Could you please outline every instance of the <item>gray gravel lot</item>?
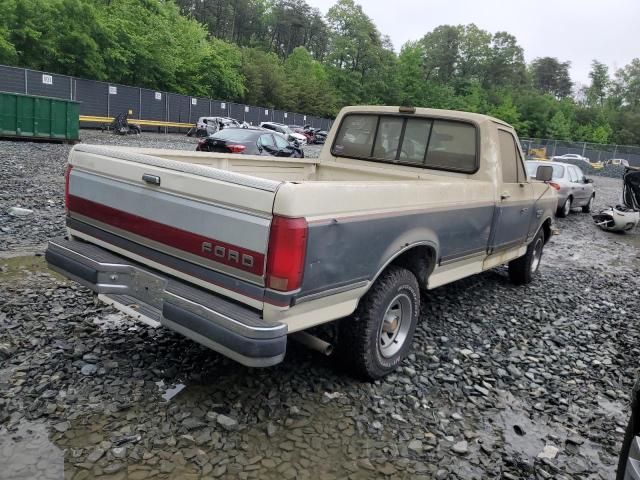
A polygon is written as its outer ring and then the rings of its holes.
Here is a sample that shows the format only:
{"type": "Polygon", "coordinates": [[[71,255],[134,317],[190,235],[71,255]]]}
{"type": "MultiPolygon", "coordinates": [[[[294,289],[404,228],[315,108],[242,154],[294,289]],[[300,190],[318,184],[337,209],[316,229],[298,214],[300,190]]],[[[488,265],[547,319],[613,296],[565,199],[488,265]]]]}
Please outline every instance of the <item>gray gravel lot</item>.
{"type": "MultiPolygon", "coordinates": [[[[41,254],[48,238],[63,234],[63,170],[69,146],[19,142],[0,142],[0,265],[0,479],[38,478],[67,479],[221,478],[300,479],[363,478],[500,478],[513,479],[612,478],[626,420],[626,405],[640,354],[638,320],[640,234],[617,235],[597,230],[589,216],[578,212],[556,222],[561,233],[548,244],[539,277],[529,286],[515,287],[508,282],[505,269],[496,269],[429,292],[424,300],[411,356],[393,375],[372,384],[352,380],[331,360],[291,343],[284,363],[269,369],[252,371],[169,331],[137,324],[95,300],[90,292],[46,270],[41,254]],[[13,217],[6,213],[13,205],[35,210],[31,216],[13,217]]],[[[86,142],[192,149],[195,141],[184,136],[145,134],[137,138],[83,131],[86,142]]],[[[616,202],[621,180],[596,177],[597,208],[616,202]]],[[[318,147],[308,147],[307,156],[317,156],[318,147]]]]}

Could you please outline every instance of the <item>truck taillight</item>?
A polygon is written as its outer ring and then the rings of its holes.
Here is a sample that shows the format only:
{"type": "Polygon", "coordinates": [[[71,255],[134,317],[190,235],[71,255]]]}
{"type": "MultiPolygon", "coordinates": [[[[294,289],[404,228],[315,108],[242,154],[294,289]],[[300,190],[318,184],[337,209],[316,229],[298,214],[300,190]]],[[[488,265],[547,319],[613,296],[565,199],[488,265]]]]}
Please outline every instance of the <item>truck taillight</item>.
{"type": "Polygon", "coordinates": [[[73,165],[69,164],[68,163],[66,168],[65,175],[65,206],[68,212],[69,209],[70,183],[70,178],[71,172],[73,168],[73,165]]]}
{"type": "Polygon", "coordinates": [[[558,191],[559,191],[561,187],[560,186],[558,183],[554,182],[549,182],[549,184],[550,186],[558,191]]]}
{"type": "Polygon", "coordinates": [[[274,216],[271,224],[267,260],[266,284],[268,288],[280,291],[289,291],[298,289],[301,284],[304,267],[308,230],[308,224],[304,218],[290,218],[274,216]]]}

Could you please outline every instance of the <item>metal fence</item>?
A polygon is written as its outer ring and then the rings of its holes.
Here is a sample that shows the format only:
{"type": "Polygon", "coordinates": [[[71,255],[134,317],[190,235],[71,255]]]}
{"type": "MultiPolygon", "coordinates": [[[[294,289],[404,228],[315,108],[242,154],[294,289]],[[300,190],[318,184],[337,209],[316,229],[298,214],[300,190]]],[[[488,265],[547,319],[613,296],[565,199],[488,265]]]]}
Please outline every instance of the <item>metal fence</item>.
{"type": "Polygon", "coordinates": [[[630,165],[636,166],[640,166],[640,147],[610,144],[600,144],[585,142],[571,142],[559,140],[545,139],[521,139],[522,148],[525,154],[528,158],[549,158],[566,154],[578,154],[589,159],[592,162],[604,162],[611,159],[624,159],[628,161],[630,165]]]}
{"type": "MultiPolygon", "coordinates": [[[[189,96],[173,93],[73,77],[21,68],[0,65],[0,91],[74,100],[81,102],[79,115],[105,117],[111,117],[128,111],[132,118],[180,123],[195,123],[200,116],[227,116],[255,125],[265,121],[271,121],[293,125],[309,125],[327,130],[331,127],[332,120],[294,112],[290,112],[263,107],[233,103],[228,101],[189,96]]],[[[144,127],[153,130],[159,127],[144,127]]],[[[80,126],[91,126],[89,123],[80,126]]]]}

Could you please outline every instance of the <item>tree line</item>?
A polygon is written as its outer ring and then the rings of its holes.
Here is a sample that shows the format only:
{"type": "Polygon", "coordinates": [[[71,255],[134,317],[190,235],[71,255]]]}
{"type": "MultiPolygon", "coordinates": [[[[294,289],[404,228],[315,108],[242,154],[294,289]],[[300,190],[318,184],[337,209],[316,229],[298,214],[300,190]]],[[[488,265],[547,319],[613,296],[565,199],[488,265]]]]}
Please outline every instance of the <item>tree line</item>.
{"type": "Polygon", "coordinates": [[[488,32],[474,25],[442,25],[401,47],[399,54],[355,0],[337,0],[325,15],[302,0],[0,0],[0,63],[83,77],[325,116],[334,116],[342,106],[357,104],[399,104],[463,110],[489,114],[513,124],[520,135],[602,143],[640,144],[640,58],[612,73],[604,63],[593,60],[589,85],[578,89],[569,76],[570,63],[551,56],[535,59],[528,65],[517,39],[508,32],[488,32]]]}

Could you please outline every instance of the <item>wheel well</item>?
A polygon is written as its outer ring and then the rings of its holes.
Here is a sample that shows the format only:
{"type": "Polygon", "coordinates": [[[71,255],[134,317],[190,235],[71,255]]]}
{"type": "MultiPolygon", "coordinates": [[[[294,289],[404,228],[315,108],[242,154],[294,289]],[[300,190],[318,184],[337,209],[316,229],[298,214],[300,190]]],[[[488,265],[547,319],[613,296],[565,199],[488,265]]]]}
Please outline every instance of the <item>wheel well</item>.
{"type": "Polygon", "coordinates": [[[417,278],[420,288],[426,290],[429,276],[435,267],[436,259],[436,253],[433,247],[425,245],[420,245],[411,248],[403,252],[391,261],[385,269],[390,265],[395,265],[405,268],[413,273],[417,278]]]}

